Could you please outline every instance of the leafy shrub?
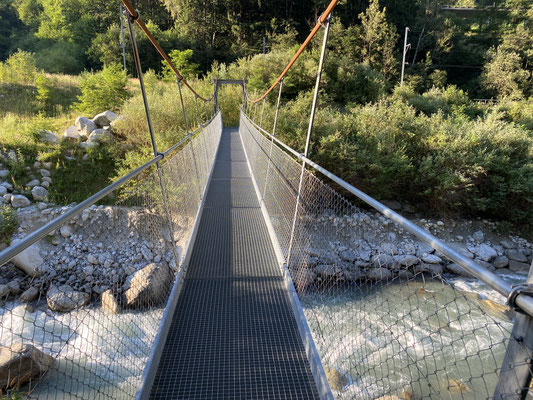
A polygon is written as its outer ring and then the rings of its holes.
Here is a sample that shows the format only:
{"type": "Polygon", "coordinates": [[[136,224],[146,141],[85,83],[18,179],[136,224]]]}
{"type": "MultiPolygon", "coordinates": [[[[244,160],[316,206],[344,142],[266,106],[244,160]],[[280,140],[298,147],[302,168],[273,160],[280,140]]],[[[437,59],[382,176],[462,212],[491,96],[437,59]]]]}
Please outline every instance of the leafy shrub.
{"type": "Polygon", "coordinates": [[[119,64],[112,64],[104,67],[101,71],[94,73],[84,73],[80,83],[81,94],[78,98],[77,109],[82,112],[89,114],[96,114],[105,110],[118,110],[129,95],[126,89],[127,78],[125,72],[119,64]]]}
{"type": "Polygon", "coordinates": [[[82,52],[78,46],[72,43],[63,42],[59,42],[38,51],[35,55],[35,58],[37,62],[37,65],[49,73],[55,73],[76,74],[80,72],[82,64],[80,60],[82,52]]]}
{"type": "Polygon", "coordinates": [[[25,51],[19,50],[17,52],[12,54],[6,61],[5,63],[0,63],[0,82],[12,83],[33,84],[37,70],[36,62],[33,54],[25,51]]]}
{"type": "MultiPolygon", "coordinates": [[[[188,80],[195,77],[199,75],[199,66],[191,61],[193,56],[193,50],[189,49],[181,51],[175,49],[170,52],[169,56],[175,66],[183,77],[188,80]]],[[[164,59],[162,62],[162,75],[164,80],[171,81],[175,81],[175,75],[174,71],[170,68],[164,59]]]]}
{"type": "Polygon", "coordinates": [[[0,241],[4,241],[16,230],[18,226],[18,222],[17,213],[15,209],[9,206],[1,205],[0,208],[0,241]]]}

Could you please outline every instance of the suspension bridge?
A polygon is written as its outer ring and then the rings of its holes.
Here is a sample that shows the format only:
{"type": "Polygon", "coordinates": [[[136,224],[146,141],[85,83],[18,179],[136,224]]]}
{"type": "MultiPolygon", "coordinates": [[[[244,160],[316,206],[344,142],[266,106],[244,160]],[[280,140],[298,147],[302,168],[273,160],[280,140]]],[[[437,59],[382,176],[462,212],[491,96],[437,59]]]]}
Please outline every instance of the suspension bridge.
{"type": "Polygon", "coordinates": [[[115,302],[123,312],[111,315],[92,305],[62,316],[21,307],[7,301],[2,304],[2,358],[18,349],[17,357],[0,375],[8,389],[22,390],[29,399],[126,399],[269,399],[346,398],[381,399],[464,398],[526,399],[531,393],[533,341],[532,273],[526,282],[514,286],[308,158],[332,11],[338,1],[332,1],[300,48],[270,88],[258,98],[250,99],[245,80],[216,80],[212,97],[201,97],[178,71],[128,0],[123,0],[153,148],[153,159],[1,252],[0,266],[80,215],[112,192],[118,194],[116,204],[107,209],[104,217],[114,222],[122,211],[127,221],[115,233],[120,242],[119,230],[152,243],[151,248],[167,258],[135,272],[124,281],[113,282],[100,303],[115,302]],[[188,136],[163,153],[157,148],[133,27],[136,23],[176,74],[177,95],[182,107],[188,136]],[[275,136],[284,78],[311,40],[323,28],[324,34],[304,153],[297,152],[275,136]],[[406,255],[380,251],[391,232],[379,218],[389,221],[417,250],[436,251],[504,297],[515,314],[510,321],[497,304],[453,285],[438,268],[431,268],[406,255]],[[224,127],[217,99],[220,85],[242,85],[243,99],[238,128],[224,127]],[[268,96],[277,88],[276,114],[271,132],[263,127],[264,106],[268,96]],[[183,101],[183,87],[195,94],[198,128],[194,129],[183,101]],[[334,190],[333,186],[342,188],[377,212],[364,212],[334,190]],[[21,356],[26,344],[39,351],[29,361],[21,356]]]}

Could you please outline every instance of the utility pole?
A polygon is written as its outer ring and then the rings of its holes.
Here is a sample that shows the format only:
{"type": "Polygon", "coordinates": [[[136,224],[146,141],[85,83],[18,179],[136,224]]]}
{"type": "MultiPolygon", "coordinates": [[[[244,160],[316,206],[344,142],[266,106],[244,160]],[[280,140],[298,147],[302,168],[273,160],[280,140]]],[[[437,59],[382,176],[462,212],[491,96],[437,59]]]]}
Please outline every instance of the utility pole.
{"type": "Polygon", "coordinates": [[[410,47],[410,44],[407,44],[408,35],[409,29],[407,26],[405,29],[404,45],[403,50],[402,66],[401,71],[401,77],[400,86],[403,86],[404,77],[405,65],[407,64],[405,60],[406,60],[406,55],[407,51],[410,47]]]}

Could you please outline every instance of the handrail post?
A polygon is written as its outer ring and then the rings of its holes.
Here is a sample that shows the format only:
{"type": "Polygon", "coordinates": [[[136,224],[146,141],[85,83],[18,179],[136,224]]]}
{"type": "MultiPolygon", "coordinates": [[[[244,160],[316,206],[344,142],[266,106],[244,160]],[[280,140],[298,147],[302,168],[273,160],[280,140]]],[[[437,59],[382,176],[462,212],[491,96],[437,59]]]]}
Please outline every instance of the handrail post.
{"type": "MultiPolygon", "coordinates": [[[[320,58],[317,75],[309,123],[304,153],[304,157],[308,156],[311,135],[314,124],[318,95],[326,49],[329,32],[331,17],[331,13],[327,18],[325,28],[320,58]]],[[[287,266],[289,266],[293,244],[297,216],[301,199],[301,193],[304,175],[306,168],[306,162],[302,158],[302,164],[298,190],[295,209],[292,224],[288,253],[287,254],[287,266]]]]}
{"type": "Polygon", "coordinates": [[[198,102],[198,96],[195,96],[196,109],[197,113],[197,120],[200,128],[202,125],[202,123],[199,109],[198,102]]]}
{"type": "MultiPolygon", "coordinates": [[[[517,312],[500,371],[498,383],[494,393],[494,399],[525,400],[528,394],[533,372],[533,317],[525,313],[517,312]]],[[[532,262],[526,284],[533,285],[533,262],[532,262]]]]}
{"type": "MultiPolygon", "coordinates": [[[[127,14],[127,18],[134,58],[136,69],[138,74],[143,101],[147,118],[148,127],[152,144],[154,157],[160,155],[158,151],[148,104],[146,91],[143,78],[142,68],[139,55],[132,22],[134,20],[128,9],[127,14]]],[[[179,265],[179,258],[176,251],[176,247],[174,243],[172,224],[168,203],[168,199],[163,179],[161,167],[159,161],[157,161],[156,166],[164,207],[168,225],[168,229],[171,243],[172,243],[172,250],[177,265],[179,265]]]]}
{"type": "Polygon", "coordinates": [[[280,82],[280,85],[278,95],[275,115],[273,128],[271,141],[268,160],[266,178],[265,176],[265,181],[263,193],[263,200],[266,196],[267,182],[268,182],[269,174],[271,163],[272,148],[273,148],[274,139],[276,132],[276,128],[281,97],[282,89],[284,81],[283,77],[280,82]]]}

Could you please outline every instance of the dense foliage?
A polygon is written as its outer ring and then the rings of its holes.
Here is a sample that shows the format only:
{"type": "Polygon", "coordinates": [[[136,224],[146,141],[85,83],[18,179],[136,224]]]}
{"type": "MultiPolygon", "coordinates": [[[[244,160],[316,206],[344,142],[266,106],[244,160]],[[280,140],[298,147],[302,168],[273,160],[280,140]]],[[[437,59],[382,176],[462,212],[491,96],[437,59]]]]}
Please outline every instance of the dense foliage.
{"type": "MultiPolygon", "coordinates": [[[[335,10],[329,38],[311,154],[322,165],[379,199],[393,198],[410,203],[429,213],[486,216],[526,225],[533,223],[533,77],[533,5],[526,0],[475,1],[471,0],[352,0],[340,3],[335,10]],[[405,27],[409,26],[405,85],[398,86],[405,27]],[[443,4],[474,8],[468,15],[442,10],[443,4]]],[[[81,159],[83,152],[66,144],[46,147],[35,140],[35,133],[47,128],[61,133],[81,112],[89,117],[110,108],[125,117],[114,126],[120,141],[114,145],[91,150],[75,175],[58,168],[54,173],[53,199],[60,202],[78,201],[95,189],[145,161],[151,153],[142,100],[135,75],[129,30],[125,29],[126,71],[122,70],[122,49],[118,1],[90,0],[0,0],[0,150],[17,149],[23,161],[16,169],[18,182],[23,180],[26,166],[36,155],[68,167],[64,154],[81,159]],[[83,179],[89,183],[73,194],[67,190],[83,179]],[[84,173],[100,168],[98,174],[84,173]]],[[[195,0],[135,0],[134,4],[152,32],[185,77],[206,95],[212,91],[212,78],[248,79],[248,90],[252,97],[265,91],[287,63],[327,2],[276,1],[267,3],[248,0],[208,3],[195,0]]],[[[146,77],[149,103],[159,147],[165,149],[187,132],[173,74],[136,26],[134,30],[146,77]]],[[[320,51],[322,30],[284,80],[277,134],[292,147],[302,151],[320,51]]],[[[243,94],[238,87],[223,87],[218,95],[225,124],[236,125],[243,94]]],[[[185,90],[188,128],[192,130],[199,124],[194,98],[185,90]]],[[[277,89],[266,100],[263,126],[269,130],[273,123],[277,89]]]]}

